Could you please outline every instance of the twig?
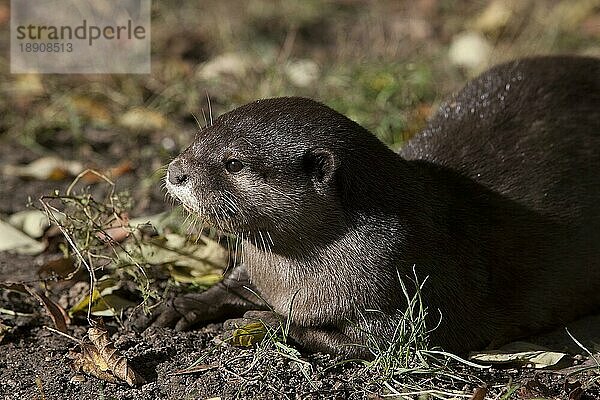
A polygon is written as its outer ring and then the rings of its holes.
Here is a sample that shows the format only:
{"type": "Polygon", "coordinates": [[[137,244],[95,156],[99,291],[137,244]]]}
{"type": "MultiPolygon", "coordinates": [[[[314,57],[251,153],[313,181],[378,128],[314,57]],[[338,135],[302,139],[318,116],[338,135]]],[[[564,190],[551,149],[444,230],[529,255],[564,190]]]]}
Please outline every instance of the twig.
{"type": "Polygon", "coordinates": [[[43,328],[52,332],[58,334],[67,338],[77,343],[80,343],[80,340],[72,336],[53,328],[44,325],[43,328]]]}
{"type": "Polygon", "coordinates": [[[3,308],[0,308],[0,314],[3,314],[13,316],[17,316],[30,317],[36,315],[33,313],[26,313],[18,312],[11,310],[3,308]]]}

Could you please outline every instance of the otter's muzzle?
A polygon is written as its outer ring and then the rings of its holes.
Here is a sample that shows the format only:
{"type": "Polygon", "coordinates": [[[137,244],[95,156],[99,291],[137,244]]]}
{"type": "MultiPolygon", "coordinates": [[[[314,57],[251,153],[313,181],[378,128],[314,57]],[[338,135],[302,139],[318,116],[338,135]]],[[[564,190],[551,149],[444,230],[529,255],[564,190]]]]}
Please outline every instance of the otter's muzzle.
{"type": "Polygon", "coordinates": [[[168,167],[167,172],[167,178],[169,182],[174,185],[179,186],[184,184],[188,181],[189,177],[186,172],[182,162],[176,159],[171,162],[168,167]]]}

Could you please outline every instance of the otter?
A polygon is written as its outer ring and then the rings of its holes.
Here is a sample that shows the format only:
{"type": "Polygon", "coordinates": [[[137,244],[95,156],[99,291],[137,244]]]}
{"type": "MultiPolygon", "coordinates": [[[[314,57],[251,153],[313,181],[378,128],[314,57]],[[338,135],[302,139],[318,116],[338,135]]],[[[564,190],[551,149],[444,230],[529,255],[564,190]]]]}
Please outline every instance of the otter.
{"type": "Polygon", "coordinates": [[[473,80],[441,106],[422,131],[395,153],[360,125],[321,103],[306,98],[288,97],[259,100],[222,115],[198,134],[192,144],[170,163],[166,179],[167,191],[206,223],[239,237],[244,259],[219,284],[203,292],[175,298],[154,323],[184,329],[205,321],[234,318],[224,325],[230,329],[242,321],[280,319],[289,324],[289,336],[305,350],[364,357],[370,339],[384,345],[392,336],[408,304],[401,285],[413,294],[420,277],[422,298],[429,311],[430,343],[456,353],[488,348],[553,327],[597,310],[600,305],[600,59],[571,56],[550,56],[521,59],[496,66],[473,80]]]}

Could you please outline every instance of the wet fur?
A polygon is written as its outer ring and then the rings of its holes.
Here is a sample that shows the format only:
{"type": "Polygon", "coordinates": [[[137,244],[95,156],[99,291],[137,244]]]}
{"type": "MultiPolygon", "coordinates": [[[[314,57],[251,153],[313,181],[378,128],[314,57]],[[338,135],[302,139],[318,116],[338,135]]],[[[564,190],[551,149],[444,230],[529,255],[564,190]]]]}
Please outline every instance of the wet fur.
{"type": "Polygon", "coordinates": [[[200,321],[240,315],[247,310],[271,308],[283,318],[291,313],[291,337],[308,349],[353,355],[358,351],[347,343],[366,344],[365,330],[383,338],[390,336],[406,306],[397,276],[411,277],[413,265],[419,278],[429,277],[423,295],[431,314],[430,326],[436,325],[440,310],[443,322],[432,334],[433,343],[458,352],[485,348],[561,324],[600,307],[600,63],[599,59],[569,57],[542,57],[516,61],[495,67],[474,80],[442,106],[424,130],[395,154],[365,129],[322,104],[304,98],[280,98],[255,101],[222,116],[198,135],[193,144],[176,159],[170,172],[190,175],[185,186],[167,182],[170,193],[211,224],[244,237],[244,262],[223,283],[203,293],[180,298],[158,319],[161,326],[176,323],[182,329],[200,321]],[[243,161],[246,167],[238,174],[228,174],[222,164],[231,155],[243,161]],[[263,300],[250,300],[243,286],[250,285],[263,300]],[[365,313],[372,308],[382,313],[365,313]]]}

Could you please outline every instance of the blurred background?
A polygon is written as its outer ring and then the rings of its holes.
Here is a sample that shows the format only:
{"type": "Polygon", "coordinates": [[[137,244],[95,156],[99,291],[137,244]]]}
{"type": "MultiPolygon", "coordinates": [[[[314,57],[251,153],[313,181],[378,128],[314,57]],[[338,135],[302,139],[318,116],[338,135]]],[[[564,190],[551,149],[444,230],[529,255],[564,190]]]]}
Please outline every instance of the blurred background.
{"type": "Polygon", "coordinates": [[[8,72],[10,2],[0,1],[0,144],[0,217],[26,208],[27,200],[65,187],[83,168],[94,168],[115,179],[119,188],[129,190],[134,201],[133,215],[160,211],[169,208],[160,187],[163,166],[192,140],[197,128],[196,119],[203,125],[208,113],[208,97],[215,116],[254,99],[287,95],[312,97],[351,117],[394,148],[421,129],[439,101],[490,65],[521,56],[556,53],[600,55],[600,0],[422,0],[398,1],[334,0],[278,1],[254,0],[152,1],[152,73],[148,75],[13,75],[8,72]]]}

